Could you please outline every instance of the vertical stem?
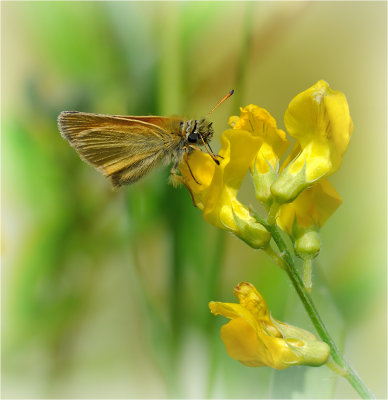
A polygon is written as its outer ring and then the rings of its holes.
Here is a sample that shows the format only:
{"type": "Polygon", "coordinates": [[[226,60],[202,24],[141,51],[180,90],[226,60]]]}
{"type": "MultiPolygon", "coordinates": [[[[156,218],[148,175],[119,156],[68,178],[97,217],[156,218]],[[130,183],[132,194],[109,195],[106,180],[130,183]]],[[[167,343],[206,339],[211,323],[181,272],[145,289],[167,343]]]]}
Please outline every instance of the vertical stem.
{"type": "Polygon", "coordinates": [[[280,206],[276,201],[274,201],[271,206],[268,215],[268,223],[272,225],[276,223],[276,216],[280,206]]]}
{"type": "Polygon", "coordinates": [[[264,250],[267,254],[280,268],[284,270],[286,269],[284,261],[273,249],[269,244],[264,250]]]}
{"type": "Polygon", "coordinates": [[[308,257],[304,259],[303,266],[303,282],[306,289],[309,293],[311,292],[312,288],[312,265],[313,259],[310,257],[308,257]]]}
{"type": "Polygon", "coordinates": [[[364,399],[375,399],[374,395],[361,379],[356,372],[348,363],[341,353],[328,331],[315,306],[309,293],[304,286],[303,282],[297,272],[295,263],[282,237],[278,228],[274,223],[273,226],[253,212],[252,213],[259,223],[263,224],[271,234],[273,239],[281,252],[285,261],[286,271],[312,322],[322,340],[330,346],[332,358],[344,372],[345,377],[359,394],[364,399]]]}

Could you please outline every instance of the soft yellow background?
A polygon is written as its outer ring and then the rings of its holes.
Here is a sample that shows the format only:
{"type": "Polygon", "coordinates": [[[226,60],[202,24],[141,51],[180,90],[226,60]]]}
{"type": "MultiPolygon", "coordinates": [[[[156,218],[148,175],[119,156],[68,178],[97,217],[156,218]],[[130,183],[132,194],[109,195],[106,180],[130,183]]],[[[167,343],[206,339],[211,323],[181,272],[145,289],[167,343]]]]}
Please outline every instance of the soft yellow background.
{"type": "MultiPolygon", "coordinates": [[[[343,204],[322,230],[322,250],[315,268],[313,296],[331,332],[352,365],[379,398],[386,398],[386,235],[387,11],[385,2],[348,2],[5,2],[1,3],[2,33],[2,396],[6,398],[164,398],[168,397],[271,398],[357,398],[357,394],[345,380],[338,379],[326,368],[299,367],[277,372],[264,368],[249,369],[228,357],[219,337],[219,328],[227,320],[209,315],[207,301],[233,301],[232,288],[242,280],[251,281],[262,293],[276,318],[314,331],[285,275],[267,258],[230,235],[223,235],[205,223],[184,189],[175,190],[167,185],[168,169],[157,170],[140,183],[115,193],[100,174],[82,162],[57,132],[56,117],[62,109],[117,114],[146,114],[202,116],[232,87],[237,93],[213,114],[216,132],[212,145],[216,151],[230,115],[237,114],[240,106],[253,103],[268,109],[284,130],[283,116],[290,99],[322,78],[347,95],[355,130],[341,168],[330,179],[343,198],[343,204]]],[[[251,182],[247,178],[239,195],[242,202],[254,204],[251,182]]]]}

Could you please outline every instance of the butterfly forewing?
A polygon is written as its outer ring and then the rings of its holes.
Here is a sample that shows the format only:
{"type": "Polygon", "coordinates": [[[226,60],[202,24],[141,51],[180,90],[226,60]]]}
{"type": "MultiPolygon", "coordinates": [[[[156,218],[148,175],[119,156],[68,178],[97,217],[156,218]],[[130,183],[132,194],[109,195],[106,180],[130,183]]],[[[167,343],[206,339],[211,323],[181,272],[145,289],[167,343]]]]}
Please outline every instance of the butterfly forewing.
{"type": "Polygon", "coordinates": [[[130,119],[139,121],[155,125],[163,129],[167,132],[172,132],[182,135],[183,133],[180,128],[179,123],[184,119],[181,117],[174,117],[152,116],[119,116],[120,118],[125,119],[130,119]]]}
{"type": "Polygon", "coordinates": [[[159,117],[139,117],[115,116],[74,112],[62,112],[58,118],[58,122],[61,133],[77,151],[84,160],[96,167],[106,176],[110,176],[115,187],[127,183],[132,183],[136,181],[153,168],[164,160],[170,160],[172,155],[181,141],[181,137],[167,130],[169,122],[167,118],[159,117]]]}

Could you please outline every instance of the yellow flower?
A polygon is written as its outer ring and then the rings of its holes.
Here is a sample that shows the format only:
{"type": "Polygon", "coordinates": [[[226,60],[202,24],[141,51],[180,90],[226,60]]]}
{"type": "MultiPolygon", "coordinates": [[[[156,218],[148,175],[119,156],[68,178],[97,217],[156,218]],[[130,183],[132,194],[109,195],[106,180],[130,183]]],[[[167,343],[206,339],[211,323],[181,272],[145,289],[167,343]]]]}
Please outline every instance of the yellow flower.
{"type": "MultiPolygon", "coordinates": [[[[290,103],[285,116],[286,125],[290,133],[297,141],[282,167],[279,175],[279,161],[289,144],[284,131],[278,129],[274,118],[264,109],[251,104],[241,109],[240,116],[232,116],[228,121],[233,128],[224,132],[222,136],[222,147],[220,151],[220,166],[216,164],[209,155],[203,152],[193,151],[189,156],[188,162],[182,161],[179,166],[183,179],[190,191],[195,205],[202,210],[205,220],[220,228],[229,230],[255,248],[264,248],[270,240],[269,232],[251,216],[248,209],[237,198],[238,190],[249,168],[255,185],[255,197],[267,208],[272,221],[280,204],[291,202],[305,189],[324,176],[333,172],[338,168],[349,141],[353,126],[345,96],[340,92],[331,90],[326,82],[320,80],[316,85],[295,97],[290,103]]],[[[279,217],[289,218],[291,207],[288,212],[283,211],[279,217]]],[[[296,205],[305,198],[301,196],[296,205]]]]}
{"type": "Polygon", "coordinates": [[[295,97],[291,102],[285,114],[285,123],[288,133],[297,140],[293,153],[300,152],[282,172],[271,188],[272,193],[279,203],[289,202],[296,198],[300,192],[313,182],[336,171],[340,166],[343,155],[347,148],[353,128],[353,124],[349,112],[347,100],[343,93],[330,89],[328,83],[322,80],[313,86],[295,97]]]}
{"type": "Polygon", "coordinates": [[[221,328],[221,336],[229,356],[250,367],[267,366],[277,369],[284,369],[293,365],[301,365],[320,366],[327,361],[330,351],[329,346],[325,343],[320,341],[310,332],[278,321],[270,316],[265,300],[252,284],[243,282],[236,286],[234,293],[238,298],[239,304],[232,303],[210,302],[209,306],[212,313],[216,315],[223,315],[231,320],[221,328]]]}
{"type": "Polygon", "coordinates": [[[218,227],[232,232],[254,248],[264,248],[270,240],[270,233],[250,215],[248,208],[241,204],[237,198],[238,191],[249,167],[260,145],[260,139],[253,136],[250,132],[230,129],[224,132],[222,136],[222,147],[219,153],[220,157],[220,164],[216,165],[209,155],[199,151],[194,151],[190,154],[188,162],[195,178],[199,183],[195,182],[186,162],[181,162],[180,169],[186,185],[190,191],[196,206],[202,210],[205,220],[218,227]]]}
{"type": "Polygon", "coordinates": [[[259,148],[250,166],[250,169],[254,184],[256,198],[264,205],[269,208],[272,202],[270,188],[277,176],[277,172],[279,168],[279,160],[287,148],[289,144],[284,131],[278,129],[274,118],[263,108],[252,104],[240,109],[240,116],[231,116],[228,123],[235,129],[242,129],[252,133],[252,135],[261,139],[259,148]]]}
{"type": "Polygon", "coordinates": [[[298,229],[308,228],[313,227],[320,228],[342,203],[342,200],[340,196],[327,179],[321,179],[313,184],[302,192],[293,202],[285,204],[281,206],[278,213],[277,222],[281,229],[294,237],[298,229]]]}
{"type": "Polygon", "coordinates": [[[284,204],[280,208],[277,215],[277,223],[282,230],[286,232],[294,239],[295,249],[298,255],[303,257],[305,255],[316,256],[320,249],[320,241],[318,232],[320,228],[342,203],[342,199],[332,185],[325,178],[313,183],[313,185],[302,192],[293,202],[284,204]]]}
{"type": "MultiPolygon", "coordinates": [[[[230,117],[229,122],[233,129],[244,130],[252,133],[252,135],[261,139],[261,143],[255,158],[256,168],[258,172],[265,173],[269,171],[270,167],[274,170],[278,169],[279,158],[283,155],[289,144],[284,131],[277,128],[276,121],[267,110],[252,104],[240,109],[240,117],[234,116],[230,117]]],[[[255,166],[252,164],[251,169],[255,166]]]]}

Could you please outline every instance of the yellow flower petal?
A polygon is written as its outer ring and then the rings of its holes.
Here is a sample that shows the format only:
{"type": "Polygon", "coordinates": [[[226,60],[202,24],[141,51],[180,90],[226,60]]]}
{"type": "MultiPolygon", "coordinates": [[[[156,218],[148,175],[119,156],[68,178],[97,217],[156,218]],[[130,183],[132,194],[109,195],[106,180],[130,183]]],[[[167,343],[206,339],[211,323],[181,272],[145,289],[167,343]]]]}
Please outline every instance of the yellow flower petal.
{"type": "Polygon", "coordinates": [[[245,176],[252,161],[261,145],[261,141],[260,138],[245,130],[228,129],[222,134],[221,141],[222,145],[219,154],[223,159],[220,166],[224,170],[223,179],[226,185],[236,190],[238,190],[245,176]]]}
{"type": "Polygon", "coordinates": [[[190,191],[196,206],[202,210],[203,210],[205,205],[210,186],[213,178],[216,165],[213,159],[206,153],[199,151],[193,151],[189,157],[189,162],[190,168],[193,174],[191,174],[187,163],[183,161],[179,166],[181,173],[185,180],[186,185],[190,191]],[[198,185],[194,180],[193,176],[200,184],[198,185]]]}
{"type": "Polygon", "coordinates": [[[241,112],[240,117],[234,116],[229,119],[229,124],[235,129],[242,129],[252,133],[252,135],[261,139],[261,145],[258,151],[256,165],[256,169],[261,173],[265,173],[269,171],[269,165],[271,165],[273,169],[276,169],[279,159],[283,155],[289,144],[285,132],[277,128],[276,121],[267,110],[252,104],[240,109],[241,112]]]}
{"type": "Polygon", "coordinates": [[[295,235],[295,229],[314,227],[320,228],[335,211],[340,206],[342,199],[327,179],[321,179],[308,188],[303,191],[293,202],[282,205],[279,210],[277,218],[277,222],[281,229],[291,235],[295,235]]]}
{"type": "Polygon", "coordinates": [[[209,306],[212,313],[216,315],[222,315],[232,320],[221,328],[221,336],[229,356],[250,367],[263,366],[269,366],[276,369],[284,369],[292,365],[297,365],[301,364],[319,366],[326,362],[330,352],[329,346],[325,343],[318,341],[314,335],[302,329],[279,322],[270,316],[264,299],[252,284],[243,281],[236,287],[235,292],[241,304],[210,302],[209,306]]]}
{"type": "Polygon", "coordinates": [[[242,129],[248,131],[254,136],[260,139],[261,142],[255,157],[250,166],[251,175],[252,174],[256,197],[266,208],[270,208],[272,201],[272,197],[270,189],[271,185],[276,178],[279,165],[279,160],[287,148],[289,144],[284,131],[278,129],[275,120],[268,111],[255,105],[251,104],[241,109],[240,117],[234,116],[229,119],[229,124],[235,129],[242,129]]]}
{"type": "Polygon", "coordinates": [[[284,161],[282,165],[279,170],[280,174],[294,159],[298,158],[297,157],[301,152],[301,148],[299,143],[297,142],[295,142],[293,146],[291,151],[284,161]]]}
{"type": "Polygon", "coordinates": [[[229,129],[222,134],[222,147],[219,153],[220,164],[216,165],[209,155],[196,151],[190,154],[188,162],[195,178],[201,185],[196,184],[185,161],[180,164],[180,170],[197,206],[202,209],[205,220],[219,228],[229,230],[255,248],[263,248],[270,239],[270,234],[262,225],[258,224],[254,218],[250,216],[249,210],[238,201],[237,196],[238,190],[261,143],[259,138],[246,131],[229,129]]]}
{"type": "Polygon", "coordinates": [[[243,319],[255,329],[258,329],[258,321],[252,313],[241,305],[234,303],[210,302],[209,307],[211,311],[214,315],[221,315],[226,317],[230,319],[243,319]]]}
{"type": "Polygon", "coordinates": [[[252,136],[249,132],[232,130],[226,130],[221,137],[222,147],[219,154],[222,158],[220,160],[220,165],[215,167],[213,177],[211,183],[208,188],[208,194],[206,204],[203,210],[205,220],[219,227],[224,228],[224,224],[231,224],[227,227],[232,231],[236,229],[235,224],[231,218],[226,221],[222,221],[220,217],[220,213],[223,207],[227,206],[230,210],[230,215],[232,215],[232,205],[241,210],[243,206],[237,199],[237,193],[260,143],[259,139],[252,136]]]}
{"type": "Polygon", "coordinates": [[[297,140],[297,145],[293,150],[301,148],[298,155],[294,154],[295,158],[287,165],[289,158],[286,162],[281,174],[271,187],[272,194],[282,203],[292,201],[303,190],[313,182],[336,171],[340,166],[343,155],[347,148],[353,129],[353,123],[350,116],[347,100],[343,93],[331,89],[327,82],[321,80],[313,86],[295,97],[290,103],[285,115],[285,123],[288,133],[297,140]]]}
{"type": "Polygon", "coordinates": [[[252,313],[257,320],[262,319],[269,320],[269,312],[265,301],[263,297],[257,290],[253,285],[247,282],[242,282],[235,287],[234,292],[235,296],[238,298],[239,302],[243,308],[247,309],[251,313],[252,313]]]}
{"type": "Polygon", "coordinates": [[[340,206],[342,199],[330,183],[325,179],[321,179],[308,188],[303,191],[293,202],[284,204],[280,208],[277,215],[277,223],[281,229],[291,235],[293,239],[296,254],[303,259],[316,257],[320,250],[320,238],[318,232],[320,228],[335,211],[340,206]]]}
{"type": "MultiPolygon", "coordinates": [[[[343,154],[347,148],[353,128],[353,124],[349,112],[349,107],[345,96],[341,91],[332,90],[327,82],[321,80],[305,91],[296,96],[290,103],[285,115],[285,123],[288,133],[298,141],[303,149],[311,142],[317,142],[327,146],[329,149],[332,168],[328,173],[332,173],[339,168],[343,154]]],[[[312,180],[317,177],[311,177],[312,180]]]]}
{"type": "Polygon", "coordinates": [[[221,337],[224,344],[230,357],[239,361],[243,364],[250,367],[257,367],[274,364],[272,358],[268,357],[270,354],[265,347],[265,343],[258,339],[255,329],[245,320],[241,318],[237,318],[232,320],[221,328],[221,337]]]}
{"type": "Polygon", "coordinates": [[[266,109],[251,104],[243,108],[240,108],[240,117],[233,116],[229,119],[229,123],[234,129],[245,130],[252,133],[253,135],[261,138],[263,142],[269,143],[272,147],[280,152],[284,152],[288,145],[288,141],[286,137],[285,132],[277,128],[277,125],[275,120],[266,109]]]}

